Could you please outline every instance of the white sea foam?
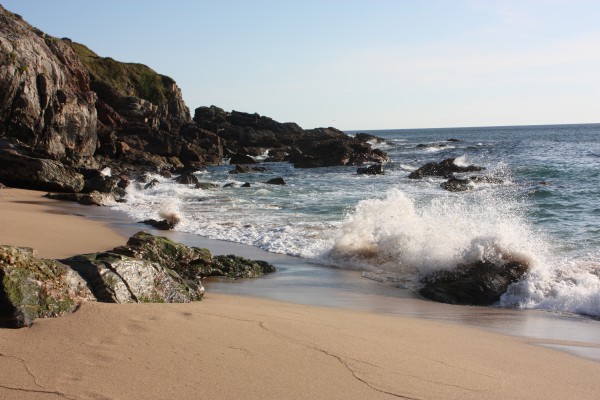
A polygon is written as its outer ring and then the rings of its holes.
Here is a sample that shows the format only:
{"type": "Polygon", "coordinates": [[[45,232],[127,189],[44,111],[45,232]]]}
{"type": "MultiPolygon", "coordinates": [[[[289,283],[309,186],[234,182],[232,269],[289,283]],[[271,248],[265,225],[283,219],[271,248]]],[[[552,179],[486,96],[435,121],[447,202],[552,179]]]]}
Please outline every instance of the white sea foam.
{"type": "Polygon", "coordinates": [[[516,205],[508,201],[501,201],[490,193],[476,193],[469,197],[451,195],[418,201],[397,189],[391,189],[385,198],[361,201],[343,226],[330,254],[333,260],[369,269],[395,273],[404,277],[410,276],[416,278],[422,274],[442,269],[450,269],[461,263],[482,260],[502,262],[515,259],[531,265],[537,262],[536,250],[544,250],[544,245],[523,220],[516,205]]]}
{"type": "Polygon", "coordinates": [[[600,316],[600,266],[597,255],[592,258],[565,260],[553,260],[549,263],[535,266],[524,280],[512,285],[507,292],[501,298],[500,305],[508,307],[533,308],[590,315],[600,316]]]}

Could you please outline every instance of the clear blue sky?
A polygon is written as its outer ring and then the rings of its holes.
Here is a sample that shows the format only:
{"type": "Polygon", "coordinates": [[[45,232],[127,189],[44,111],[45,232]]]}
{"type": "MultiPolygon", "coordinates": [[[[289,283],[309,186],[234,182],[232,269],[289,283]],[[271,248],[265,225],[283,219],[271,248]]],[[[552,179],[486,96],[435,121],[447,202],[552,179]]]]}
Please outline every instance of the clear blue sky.
{"type": "Polygon", "coordinates": [[[0,4],[48,34],[69,38],[87,45],[98,54],[122,61],[143,63],[176,80],[192,113],[196,107],[214,104],[225,109],[259,113],[281,121],[295,121],[305,128],[335,126],[341,129],[371,129],[600,122],[600,1],[554,0],[537,1],[429,0],[299,0],[295,1],[167,0],[0,0],[0,4]]]}

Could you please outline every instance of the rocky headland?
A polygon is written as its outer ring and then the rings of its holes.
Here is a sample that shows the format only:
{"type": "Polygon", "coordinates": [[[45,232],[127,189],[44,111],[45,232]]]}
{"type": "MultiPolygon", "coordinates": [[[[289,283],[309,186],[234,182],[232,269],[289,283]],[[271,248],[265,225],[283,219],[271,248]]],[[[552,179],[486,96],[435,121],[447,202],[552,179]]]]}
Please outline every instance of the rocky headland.
{"type": "Polygon", "coordinates": [[[0,6],[0,155],[0,181],[9,186],[70,193],[112,192],[119,197],[123,190],[115,189],[122,178],[136,177],[148,172],[171,174],[197,170],[205,166],[219,164],[224,159],[270,153],[269,161],[289,162],[300,168],[342,165],[358,165],[368,162],[385,162],[388,158],[383,151],[371,148],[370,143],[349,136],[334,128],[303,129],[294,123],[280,123],[268,117],[235,111],[227,112],[215,106],[196,108],[193,120],[175,81],[141,64],[120,62],[108,57],[101,57],[85,46],[66,38],[59,39],[46,34],[0,6]]]}

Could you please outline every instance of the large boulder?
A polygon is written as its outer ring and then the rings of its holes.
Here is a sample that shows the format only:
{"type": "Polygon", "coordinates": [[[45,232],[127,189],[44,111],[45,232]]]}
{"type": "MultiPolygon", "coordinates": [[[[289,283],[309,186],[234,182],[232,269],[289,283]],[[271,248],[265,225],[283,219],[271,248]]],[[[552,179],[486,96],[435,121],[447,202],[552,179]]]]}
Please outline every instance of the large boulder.
{"type": "Polygon", "coordinates": [[[77,309],[83,301],[93,301],[94,297],[83,279],[71,269],[59,262],[51,260],[45,260],[36,258],[32,249],[7,246],[0,246],[0,326],[19,327],[31,325],[36,318],[55,317],[71,313],[77,309]]]}
{"type": "Polygon", "coordinates": [[[130,237],[126,245],[115,248],[112,252],[135,258],[149,260],[158,263],[166,268],[173,270],[186,279],[199,281],[200,278],[207,275],[205,271],[206,267],[210,265],[212,261],[212,254],[206,249],[186,246],[172,241],[164,237],[156,236],[143,232],[139,232],[130,237]]]}
{"type": "Polygon", "coordinates": [[[32,189],[62,192],[81,192],[84,188],[84,180],[83,176],[71,168],[64,165],[60,162],[52,159],[35,157],[34,155],[25,154],[21,151],[14,148],[8,148],[0,146],[0,180],[14,187],[28,188],[32,189]]]}
{"type": "Polygon", "coordinates": [[[224,256],[212,256],[209,250],[203,248],[191,247],[176,243],[164,237],[156,236],[143,232],[138,232],[130,238],[125,246],[115,248],[113,252],[130,257],[152,261],[176,272],[185,279],[199,283],[200,278],[211,276],[223,276],[231,278],[244,278],[255,277],[275,271],[275,267],[263,261],[250,260],[232,255],[224,256]]]}
{"type": "Polygon", "coordinates": [[[429,274],[421,278],[422,287],[418,291],[424,297],[438,302],[454,304],[487,306],[496,303],[507,290],[509,285],[520,280],[528,270],[527,265],[516,261],[501,263],[495,263],[488,261],[479,261],[468,264],[462,264],[451,270],[444,270],[429,274]]]}
{"type": "Polygon", "coordinates": [[[174,271],[150,260],[129,257],[116,253],[107,252],[75,256],[61,261],[76,271],[87,281],[98,301],[117,303],[148,302],[164,302],[168,303],[193,301],[202,299],[204,288],[200,285],[182,278],[174,271]]]}
{"type": "Polygon", "coordinates": [[[484,170],[486,168],[473,165],[463,166],[455,164],[456,158],[448,158],[439,163],[431,162],[426,164],[409,174],[408,179],[420,179],[427,176],[439,176],[448,178],[452,177],[454,173],[475,172],[484,170]]]}

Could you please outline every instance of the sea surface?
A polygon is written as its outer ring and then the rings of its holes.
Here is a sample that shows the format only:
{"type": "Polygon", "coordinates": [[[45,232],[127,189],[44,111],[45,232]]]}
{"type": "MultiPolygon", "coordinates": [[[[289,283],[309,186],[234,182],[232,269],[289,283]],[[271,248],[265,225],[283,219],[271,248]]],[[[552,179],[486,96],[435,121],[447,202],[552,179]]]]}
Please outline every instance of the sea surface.
{"type": "Polygon", "coordinates": [[[298,169],[287,163],[265,163],[270,171],[250,174],[228,174],[234,167],[226,163],[196,172],[199,181],[214,183],[216,188],[205,190],[181,184],[157,175],[149,177],[160,183],[145,190],[141,185],[129,185],[126,203],[112,205],[137,220],[177,215],[182,220],[175,229],[207,238],[247,244],[270,252],[295,256],[326,269],[332,267],[364,271],[363,276],[389,286],[418,289],[419,277],[436,270],[451,269],[462,263],[483,259],[497,263],[516,259],[529,265],[530,271],[523,280],[512,285],[495,307],[549,310],[560,313],[600,317],[600,124],[587,125],[533,126],[363,131],[385,139],[385,143],[373,143],[389,154],[391,161],[384,165],[385,175],[356,175],[356,166],[298,169]],[[479,175],[496,178],[502,183],[474,183],[469,191],[455,193],[446,191],[439,186],[446,179],[433,177],[416,180],[407,179],[410,173],[427,162],[443,160],[454,157],[457,164],[484,166],[486,171],[459,175],[464,177],[479,175]],[[287,184],[283,186],[268,185],[263,182],[275,177],[283,177],[287,184]]]}

